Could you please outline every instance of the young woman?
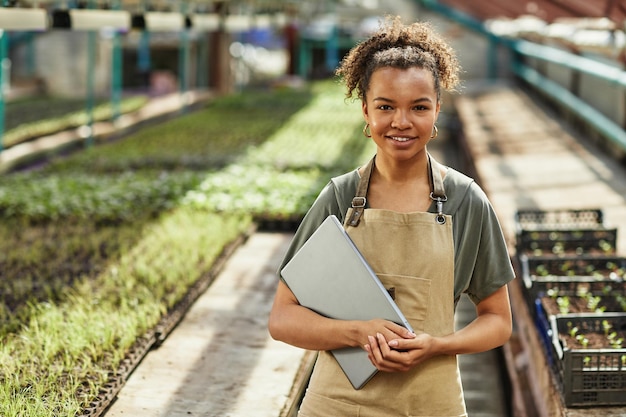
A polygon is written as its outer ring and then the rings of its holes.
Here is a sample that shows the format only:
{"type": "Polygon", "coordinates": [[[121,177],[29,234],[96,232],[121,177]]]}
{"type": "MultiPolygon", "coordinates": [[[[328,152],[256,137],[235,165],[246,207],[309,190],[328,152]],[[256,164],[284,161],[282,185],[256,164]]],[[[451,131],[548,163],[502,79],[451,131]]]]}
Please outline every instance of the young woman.
{"type": "Polygon", "coordinates": [[[404,416],[466,416],[465,407],[456,358],[457,354],[482,352],[502,345],[511,335],[512,321],[506,283],[515,278],[498,220],[485,194],[473,180],[450,168],[440,165],[428,153],[427,144],[438,135],[436,124],[440,109],[442,89],[453,90],[458,83],[459,68],[454,52],[426,23],[416,23],[405,26],[398,17],[386,21],[378,32],[352,49],[336,71],[346,84],[348,97],[355,95],[361,100],[365,125],[363,133],[377,145],[376,155],[367,165],[331,180],[307,213],[283,262],[283,266],[329,214],[334,214],[342,221],[348,233],[386,287],[393,287],[396,302],[415,330],[415,334],[394,323],[383,320],[355,321],[328,319],[302,306],[284,282],[279,282],[269,321],[271,337],[302,348],[320,351],[299,415],[303,417],[324,416],[359,417],[404,416]],[[328,350],[356,346],[363,348],[379,372],[360,390],[354,390],[328,350]],[[454,313],[456,302],[464,291],[476,305],[477,318],[463,329],[454,330],[454,313]]]}

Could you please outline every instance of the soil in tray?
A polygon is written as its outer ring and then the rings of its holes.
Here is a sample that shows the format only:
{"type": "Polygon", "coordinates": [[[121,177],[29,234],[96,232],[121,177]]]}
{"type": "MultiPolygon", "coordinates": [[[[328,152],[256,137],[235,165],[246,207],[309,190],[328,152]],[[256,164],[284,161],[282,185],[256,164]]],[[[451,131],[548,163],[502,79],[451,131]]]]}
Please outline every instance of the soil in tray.
{"type": "Polygon", "coordinates": [[[568,323],[568,329],[569,333],[560,333],[559,338],[562,342],[564,347],[572,349],[621,349],[625,345],[626,337],[626,331],[622,330],[617,330],[610,328],[603,332],[591,331],[584,328],[580,328],[568,323]]]}
{"type": "Polygon", "coordinates": [[[591,296],[587,297],[581,296],[555,296],[557,297],[543,296],[540,301],[548,316],[560,314],[581,313],[619,312],[624,312],[626,307],[624,300],[614,296],[591,296]]]}
{"type": "Polygon", "coordinates": [[[521,248],[520,251],[528,255],[541,257],[542,256],[579,256],[583,255],[592,256],[601,256],[614,255],[616,250],[608,249],[603,250],[598,248],[581,249],[583,248],[571,249],[564,249],[558,245],[551,248],[521,248]]]}

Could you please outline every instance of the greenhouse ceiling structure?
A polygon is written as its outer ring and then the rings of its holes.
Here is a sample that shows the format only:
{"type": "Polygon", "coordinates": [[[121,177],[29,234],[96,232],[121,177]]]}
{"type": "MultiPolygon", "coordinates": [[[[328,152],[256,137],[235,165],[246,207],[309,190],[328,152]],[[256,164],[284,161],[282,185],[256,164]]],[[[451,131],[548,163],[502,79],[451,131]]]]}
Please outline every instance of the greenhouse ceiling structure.
{"type": "Polygon", "coordinates": [[[327,11],[333,11],[337,3],[347,3],[353,5],[360,3],[366,8],[373,0],[363,0],[341,1],[335,0],[313,1],[273,0],[228,0],[224,1],[208,0],[182,1],[154,0],[84,0],[80,1],[24,0],[4,0],[0,9],[0,29],[9,30],[30,30],[65,29],[88,30],[106,27],[126,30],[131,29],[170,30],[192,29],[203,30],[214,30],[221,25],[234,28],[269,25],[273,19],[284,19],[287,14],[296,14],[302,17],[310,16],[327,11]]]}

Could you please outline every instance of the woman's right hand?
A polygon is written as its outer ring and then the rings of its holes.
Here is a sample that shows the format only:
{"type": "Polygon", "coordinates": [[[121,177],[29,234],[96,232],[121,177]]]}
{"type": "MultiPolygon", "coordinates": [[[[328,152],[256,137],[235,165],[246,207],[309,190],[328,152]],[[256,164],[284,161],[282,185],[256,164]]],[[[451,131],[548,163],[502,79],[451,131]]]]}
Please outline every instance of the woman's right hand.
{"type": "Polygon", "coordinates": [[[374,319],[372,320],[362,322],[360,334],[361,346],[363,349],[367,351],[366,346],[370,344],[370,337],[375,337],[380,334],[383,335],[386,340],[401,339],[412,339],[416,337],[416,335],[408,330],[404,327],[393,322],[382,319],[374,319]]]}

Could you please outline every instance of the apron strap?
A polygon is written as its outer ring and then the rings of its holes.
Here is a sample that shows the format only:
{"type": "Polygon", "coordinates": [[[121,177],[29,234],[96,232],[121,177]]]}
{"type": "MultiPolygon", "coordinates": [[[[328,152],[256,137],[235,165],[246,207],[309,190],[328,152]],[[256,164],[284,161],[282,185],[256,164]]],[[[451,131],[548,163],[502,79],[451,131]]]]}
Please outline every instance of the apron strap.
{"type": "MultiPolygon", "coordinates": [[[[436,220],[438,224],[445,224],[445,217],[443,213],[443,203],[447,201],[447,196],[443,184],[441,173],[442,166],[428,153],[428,162],[430,174],[428,178],[430,183],[431,189],[430,198],[437,203],[437,211],[436,220]]],[[[351,206],[353,208],[351,216],[348,220],[348,224],[353,227],[357,227],[366,205],[366,199],[370,178],[373,170],[375,158],[375,155],[365,168],[363,175],[360,179],[355,196],[352,201],[351,206]]]]}
{"type": "Polygon", "coordinates": [[[369,162],[365,169],[363,175],[360,179],[355,196],[352,201],[351,207],[353,208],[352,214],[348,221],[348,225],[355,227],[359,224],[360,218],[366,206],[366,197],[370,179],[373,170],[375,157],[375,155],[369,162]]]}
{"type": "Polygon", "coordinates": [[[442,166],[428,153],[428,159],[430,170],[430,174],[429,178],[431,185],[431,189],[430,198],[436,202],[437,211],[436,220],[438,224],[444,224],[446,220],[443,211],[443,203],[447,201],[447,196],[443,184],[441,173],[442,166]]]}

